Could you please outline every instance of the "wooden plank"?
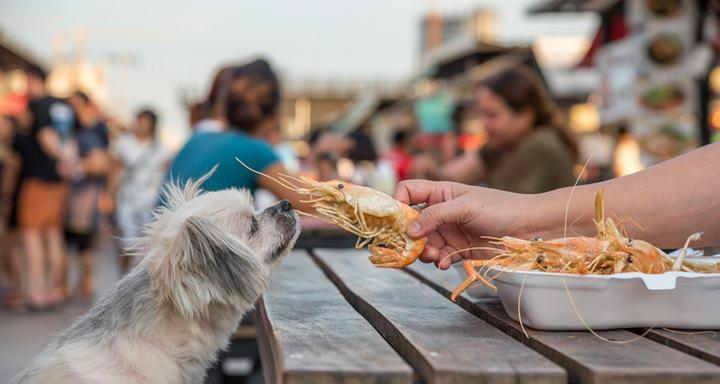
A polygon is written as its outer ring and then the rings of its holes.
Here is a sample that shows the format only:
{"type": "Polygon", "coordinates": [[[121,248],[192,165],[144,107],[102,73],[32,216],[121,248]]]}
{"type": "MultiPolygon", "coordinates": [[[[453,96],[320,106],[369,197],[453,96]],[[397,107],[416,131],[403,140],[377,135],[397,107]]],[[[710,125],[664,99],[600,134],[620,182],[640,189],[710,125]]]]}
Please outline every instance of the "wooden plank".
{"type": "Polygon", "coordinates": [[[425,383],[566,383],[566,376],[564,370],[466,311],[445,300],[432,290],[401,270],[375,268],[367,261],[367,252],[331,250],[318,250],[313,252],[320,265],[349,301],[419,373],[425,383]]]}
{"type": "Polygon", "coordinates": [[[232,337],[234,339],[252,339],[256,338],[257,334],[256,329],[254,325],[242,325],[237,328],[232,337]]]}
{"type": "MultiPolygon", "coordinates": [[[[714,383],[720,382],[720,369],[716,366],[674,349],[659,344],[645,338],[640,338],[632,343],[620,344],[606,342],[587,332],[544,332],[526,328],[529,338],[524,335],[519,324],[508,316],[499,301],[495,299],[473,299],[465,294],[457,299],[457,304],[510,335],[567,369],[571,383],[714,383]]],[[[453,287],[447,285],[449,281],[455,281],[455,271],[450,271],[442,275],[431,267],[419,264],[410,266],[406,271],[435,289],[449,300],[449,294],[453,287]]],[[[618,341],[637,338],[637,334],[623,330],[597,332],[604,337],[618,341]]]]}
{"type": "Polygon", "coordinates": [[[647,334],[647,338],[684,352],[720,366],[720,332],[712,331],[703,331],[705,332],[691,331],[661,330],[653,330],[647,334]]]}
{"type": "Polygon", "coordinates": [[[270,286],[263,299],[258,305],[259,344],[266,383],[411,383],[414,378],[413,371],[362,316],[355,311],[304,251],[292,252],[273,275],[270,286]]]}

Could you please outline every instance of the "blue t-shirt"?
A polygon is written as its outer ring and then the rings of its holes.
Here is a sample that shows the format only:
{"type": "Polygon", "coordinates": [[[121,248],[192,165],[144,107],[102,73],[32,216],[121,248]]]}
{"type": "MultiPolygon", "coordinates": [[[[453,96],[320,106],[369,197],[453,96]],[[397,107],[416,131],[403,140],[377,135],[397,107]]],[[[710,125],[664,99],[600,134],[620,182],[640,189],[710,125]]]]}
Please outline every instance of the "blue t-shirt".
{"type": "Polygon", "coordinates": [[[450,97],[443,94],[438,94],[433,96],[416,101],[414,108],[415,114],[419,122],[420,128],[424,133],[435,134],[447,133],[453,129],[452,115],[454,110],[454,105],[450,97]]]}
{"type": "Polygon", "coordinates": [[[246,188],[253,192],[257,186],[257,175],[244,168],[235,158],[236,157],[255,170],[261,171],[280,160],[269,144],[264,141],[250,137],[240,132],[229,131],[227,132],[203,132],[194,134],[176,156],[166,178],[182,183],[190,179],[197,179],[209,172],[214,166],[219,165],[215,172],[201,187],[207,191],[215,191],[233,187],[238,188],[246,188]]]}

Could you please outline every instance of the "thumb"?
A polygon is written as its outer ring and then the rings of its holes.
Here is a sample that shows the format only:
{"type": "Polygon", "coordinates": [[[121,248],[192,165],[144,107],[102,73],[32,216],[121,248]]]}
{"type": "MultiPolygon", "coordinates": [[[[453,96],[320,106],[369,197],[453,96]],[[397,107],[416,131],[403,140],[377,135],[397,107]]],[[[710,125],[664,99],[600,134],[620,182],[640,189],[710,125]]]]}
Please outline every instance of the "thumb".
{"type": "Polygon", "coordinates": [[[433,205],[426,208],[421,212],[417,219],[408,226],[407,233],[414,238],[424,237],[433,232],[441,225],[451,223],[457,223],[459,220],[459,214],[452,203],[446,202],[433,205]]]}

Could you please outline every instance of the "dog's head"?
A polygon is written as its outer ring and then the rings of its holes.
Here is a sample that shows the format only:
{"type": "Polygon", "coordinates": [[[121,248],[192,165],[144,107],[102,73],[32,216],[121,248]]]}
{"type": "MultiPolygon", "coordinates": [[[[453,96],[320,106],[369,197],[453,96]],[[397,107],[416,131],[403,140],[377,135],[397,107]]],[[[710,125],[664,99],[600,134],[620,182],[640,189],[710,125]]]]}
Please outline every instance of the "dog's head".
{"type": "Polygon", "coordinates": [[[198,188],[205,178],[181,187],[171,184],[166,186],[164,195],[165,207],[157,211],[155,220],[146,227],[144,236],[139,242],[139,251],[146,255],[140,266],[148,269],[154,288],[158,290],[158,297],[172,305],[184,316],[190,317],[206,314],[211,305],[216,304],[247,308],[258,299],[266,287],[272,270],[292,247],[299,234],[299,226],[297,216],[288,201],[282,201],[262,211],[255,211],[251,195],[248,191],[232,189],[204,193],[198,188]]]}

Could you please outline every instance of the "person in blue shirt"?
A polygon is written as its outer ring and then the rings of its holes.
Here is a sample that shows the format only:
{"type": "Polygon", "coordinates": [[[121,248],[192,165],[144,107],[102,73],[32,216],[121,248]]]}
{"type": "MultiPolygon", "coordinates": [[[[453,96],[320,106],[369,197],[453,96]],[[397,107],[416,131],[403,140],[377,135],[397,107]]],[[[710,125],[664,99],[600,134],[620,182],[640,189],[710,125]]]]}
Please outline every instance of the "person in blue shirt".
{"type": "Polygon", "coordinates": [[[180,183],[201,177],[217,166],[216,171],[203,183],[202,188],[207,191],[212,191],[230,188],[245,188],[253,192],[258,188],[269,190],[277,197],[288,200],[295,205],[299,204],[297,196],[267,178],[259,176],[243,167],[236,159],[240,160],[255,170],[271,175],[286,172],[278,157],[273,151],[271,145],[275,140],[278,130],[278,113],[280,102],[280,83],[269,63],[261,58],[244,65],[238,66],[226,71],[217,96],[216,101],[223,110],[227,125],[222,132],[198,132],[194,133],[175,158],[167,174],[167,179],[180,183]]]}

